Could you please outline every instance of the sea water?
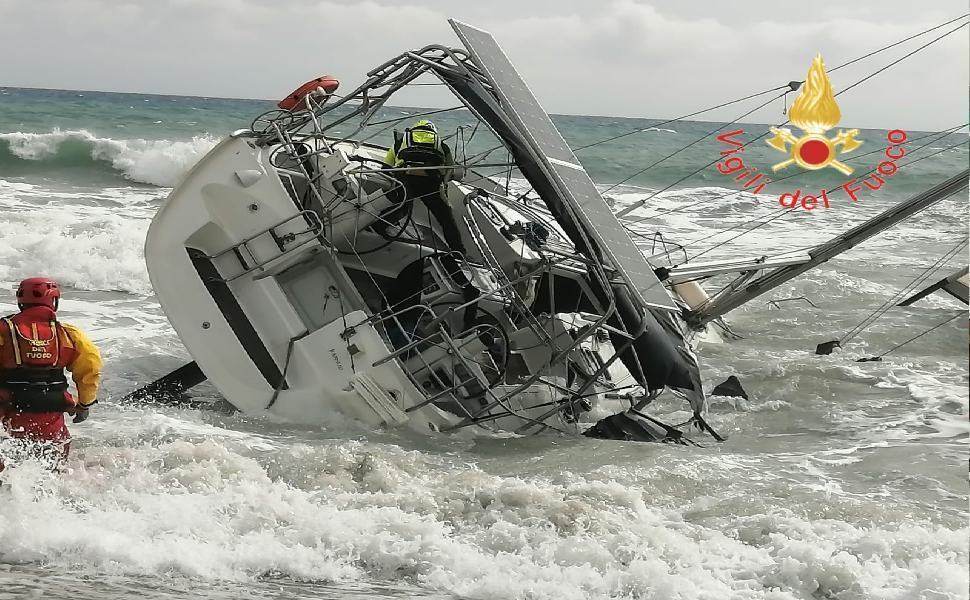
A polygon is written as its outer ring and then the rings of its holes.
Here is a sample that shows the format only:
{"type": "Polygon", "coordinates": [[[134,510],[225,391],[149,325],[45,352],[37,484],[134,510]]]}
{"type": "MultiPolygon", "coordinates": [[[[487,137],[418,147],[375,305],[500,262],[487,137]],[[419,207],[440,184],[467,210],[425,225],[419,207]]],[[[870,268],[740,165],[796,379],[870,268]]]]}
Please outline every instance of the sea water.
{"type": "MultiPolygon", "coordinates": [[[[873,363],[854,360],[883,352],[958,313],[964,306],[940,294],[889,312],[831,356],[814,356],[816,343],[841,337],[967,235],[967,198],[964,192],[731,313],[727,320],[742,339],[698,347],[706,390],[736,373],[751,398],[712,398],[710,423],[729,439],[722,444],[703,437],[701,447],[614,442],[562,436],[500,437],[471,432],[426,437],[406,430],[374,430],[336,415],[325,427],[308,427],[210,410],[119,404],[117,398],[190,360],[151,292],[142,250],[147,225],[181,175],[222,138],[272,107],[267,101],[0,88],[0,311],[13,312],[16,281],[40,274],[56,277],[65,289],[60,317],[87,330],[105,358],[104,389],[89,421],[70,427],[76,438],[67,468],[56,476],[30,461],[7,471],[0,493],[0,598],[449,598],[573,600],[589,598],[726,599],[947,599],[968,597],[967,450],[968,415],[967,326],[965,315],[873,363]]],[[[722,125],[711,123],[559,115],[554,120],[574,148],[639,128],[642,132],[577,153],[616,210],[650,198],[630,215],[643,251],[655,255],[654,231],[705,259],[771,254],[811,247],[967,166],[966,133],[940,138],[909,157],[916,158],[954,146],[902,170],[854,203],[841,194],[827,210],[793,211],[736,239],[730,239],[778,209],[778,194],[798,187],[805,193],[835,186],[847,178],[830,170],[769,185],[761,194],[737,193],[738,184],[711,166],[677,184],[728,147],[713,136],[614,188],[614,184],[722,125]]],[[[744,159],[764,172],[784,157],[759,141],[746,148],[744,159]]],[[[863,130],[860,153],[885,147],[887,131],[863,130]]],[[[445,113],[434,118],[445,133],[466,122],[468,115],[445,113]]],[[[934,281],[967,264],[965,250],[934,275],[934,281]]],[[[746,141],[765,132],[768,125],[741,124],[721,130],[743,129],[746,141]]],[[[884,159],[877,154],[857,161],[860,174],[884,159]]],[[[202,385],[194,394],[217,398],[216,390],[202,385]]],[[[390,131],[372,140],[389,144],[390,131]]]]}

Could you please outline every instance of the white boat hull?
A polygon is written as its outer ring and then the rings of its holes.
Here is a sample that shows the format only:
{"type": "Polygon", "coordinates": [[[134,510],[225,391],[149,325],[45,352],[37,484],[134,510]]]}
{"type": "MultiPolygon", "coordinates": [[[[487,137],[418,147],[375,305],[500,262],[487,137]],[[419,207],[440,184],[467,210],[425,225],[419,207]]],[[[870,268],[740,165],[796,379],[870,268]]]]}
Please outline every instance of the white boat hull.
{"type": "Polygon", "coordinates": [[[308,227],[264,155],[243,137],[229,137],[202,159],[186,176],[154,218],[147,235],[145,251],[149,275],[162,308],[193,358],[208,378],[233,405],[250,414],[268,413],[290,421],[321,423],[332,419],[335,410],[371,425],[409,425],[422,430],[447,428],[459,419],[430,405],[405,412],[424,399],[396,360],[373,364],[392,352],[369,321],[362,302],[324,246],[311,234],[300,234],[308,227]],[[282,252],[269,234],[255,238],[241,252],[250,264],[264,264],[246,273],[235,252],[219,253],[281,223],[274,231],[277,236],[294,235],[291,251],[282,252]],[[219,270],[226,282],[214,281],[199,269],[200,260],[219,270]],[[300,302],[317,292],[319,303],[300,302]],[[230,303],[239,304],[235,315],[230,303]]]}

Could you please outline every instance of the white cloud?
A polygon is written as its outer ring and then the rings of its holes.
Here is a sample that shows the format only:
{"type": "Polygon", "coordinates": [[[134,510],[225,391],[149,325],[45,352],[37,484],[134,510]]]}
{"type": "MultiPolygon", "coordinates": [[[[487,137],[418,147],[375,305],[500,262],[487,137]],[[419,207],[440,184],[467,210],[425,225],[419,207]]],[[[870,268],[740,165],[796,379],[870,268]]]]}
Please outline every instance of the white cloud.
{"type": "MultiPolygon", "coordinates": [[[[815,3],[815,14],[779,14],[777,2],[610,2],[445,2],[441,0],[413,0],[409,2],[278,0],[47,0],[40,2],[0,0],[0,51],[5,58],[0,84],[11,85],[245,97],[280,97],[305,80],[326,73],[338,75],[346,86],[362,82],[366,71],[403,50],[436,42],[457,44],[445,20],[452,15],[493,31],[547,109],[554,112],[669,117],[803,77],[812,56],[821,50],[830,67],[952,17],[946,10],[955,8],[898,1],[875,3],[815,3]]],[[[967,114],[968,39],[965,29],[839,98],[847,125],[935,129],[962,122],[967,114]]],[[[832,74],[837,91],[918,45],[918,41],[832,74]]],[[[753,122],[777,121],[782,116],[780,103],[750,117],[753,122]]],[[[448,102],[428,87],[408,103],[448,102]]],[[[709,118],[731,119],[742,111],[734,108],[713,114],[709,118]]]]}

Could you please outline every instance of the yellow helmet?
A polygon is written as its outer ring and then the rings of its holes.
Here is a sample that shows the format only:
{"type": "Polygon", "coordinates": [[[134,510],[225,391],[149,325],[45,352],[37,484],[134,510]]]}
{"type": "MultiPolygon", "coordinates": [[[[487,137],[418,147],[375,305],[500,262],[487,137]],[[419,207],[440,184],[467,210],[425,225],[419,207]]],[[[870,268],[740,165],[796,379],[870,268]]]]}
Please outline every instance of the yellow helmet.
{"type": "Polygon", "coordinates": [[[415,122],[411,129],[423,129],[433,131],[437,134],[437,129],[434,123],[426,119],[422,119],[415,122]]]}

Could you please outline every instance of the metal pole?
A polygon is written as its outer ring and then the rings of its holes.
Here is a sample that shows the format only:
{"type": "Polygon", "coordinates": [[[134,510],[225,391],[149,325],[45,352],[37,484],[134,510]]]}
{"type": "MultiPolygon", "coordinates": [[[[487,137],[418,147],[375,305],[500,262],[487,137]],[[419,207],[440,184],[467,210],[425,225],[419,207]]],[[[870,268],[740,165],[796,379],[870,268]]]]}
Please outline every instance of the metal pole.
{"type": "Polygon", "coordinates": [[[777,268],[754,280],[735,293],[726,295],[711,302],[701,309],[688,315],[687,322],[693,329],[699,329],[711,321],[809,270],[942,200],[967,185],[970,169],[965,170],[910,199],[900,203],[856,227],[821,245],[809,252],[811,259],[801,264],[777,268]]]}

